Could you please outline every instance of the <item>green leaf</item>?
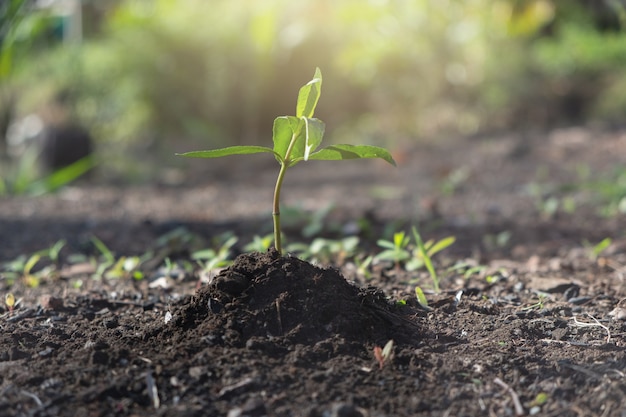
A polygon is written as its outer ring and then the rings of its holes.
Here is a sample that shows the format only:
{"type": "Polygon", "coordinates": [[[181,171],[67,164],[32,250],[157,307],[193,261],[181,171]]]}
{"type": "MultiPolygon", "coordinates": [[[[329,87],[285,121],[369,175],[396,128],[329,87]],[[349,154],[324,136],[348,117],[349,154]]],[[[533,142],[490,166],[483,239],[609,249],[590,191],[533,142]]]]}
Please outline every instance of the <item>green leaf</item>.
{"type": "Polygon", "coordinates": [[[416,297],[418,302],[423,308],[430,309],[428,302],[424,294],[422,289],[420,287],[416,287],[415,289],[416,297]]]}
{"type": "Polygon", "coordinates": [[[90,239],[94,245],[103,256],[108,264],[112,264],[116,261],[114,255],[106,245],[98,238],[94,236],[90,239]]]}
{"type": "Polygon", "coordinates": [[[439,279],[435,270],[432,263],[431,259],[426,250],[422,239],[420,235],[415,227],[413,227],[412,231],[418,247],[419,254],[421,255],[425,265],[430,275],[433,282],[434,291],[438,293],[440,289],[439,288],[439,279]]]}
{"type": "Polygon", "coordinates": [[[600,242],[593,247],[592,252],[593,256],[597,258],[602,252],[610,246],[612,242],[612,238],[605,238],[600,242]]]}
{"type": "Polygon", "coordinates": [[[322,141],[325,129],[325,124],[321,120],[313,118],[303,118],[305,125],[305,146],[303,158],[306,162],[310,158],[311,152],[315,151],[322,141]]]}
{"type": "Polygon", "coordinates": [[[285,160],[289,160],[289,167],[303,160],[307,160],[312,152],[316,150],[323,138],[325,128],[325,124],[318,119],[312,118],[298,118],[291,116],[283,116],[275,119],[273,132],[274,148],[274,152],[281,156],[285,160]]]}
{"type": "Polygon", "coordinates": [[[409,241],[409,237],[405,235],[405,231],[395,232],[393,238],[394,246],[398,248],[404,248],[408,245],[409,241]]]}
{"type": "Polygon", "coordinates": [[[381,247],[389,249],[396,249],[396,247],[393,242],[381,239],[377,241],[377,245],[378,245],[381,247]]]}
{"type": "Polygon", "coordinates": [[[65,167],[59,169],[41,180],[35,181],[28,186],[29,193],[33,195],[40,195],[54,191],[70,183],[89,171],[97,164],[92,156],[87,156],[65,167]]]}
{"type": "Polygon", "coordinates": [[[26,262],[24,266],[24,270],[23,271],[24,275],[29,275],[32,269],[35,265],[41,258],[41,256],[37,254],[35,254],[30,257],[26,262]]]}
{"type": "Polygon", "coordinates": [[[66,240],[62,239],[58,241],[49,249],[48,254],[49,258],[54,262],[58,262],[59,254],[62,249],[65,245],[66,244],[66,240]]]}
{"type": "Polygon", "coordinates": [[[261,146],[235,146],[218,149],[203,151],[195,151],[177,154],[176,155],[180,156],[198,158],[217,158],[225,156],[246,154],[267,153],[272,153],[279,157],[280,155],[270,148],[261,146]]]}
{"type": "MultiPolygon", "coordinates": [[[[301,120],[292,116],[282,116],[275,119],[273,127],[273,141],[274,145],[273,152],[281,158],[279,161],[285,161],[287,158],[287,154],[291,142],[299,127],[301,120]]],[[[294,153],[294,148],[296,144],[295,143],[288,158],[291,160],[294,153]]]]}
{"type": "Polygon", "coordinates": [[[303,117],[312,118],[319,99],[321,94],[322,78],[321,72],[319,68],[316,68],[314,78],[299,90],[296,112],[296,117],[299,118],[303,117]]]}
{"type": "Polygon", "coordinates": [[[440,240],[427,250],[428,256],[432,257],[432,256],[441,251],[445,249],[455,243],[456,239],[454,236],[450,236],[440,240]]]}
{"type": "Polygon", "coordinates": [[[313,153],[309,157],[310,160],[342,160],[353,159],[376,158],[382,159],[395,166],[397,165],[390,153],[386,149],[374,146],[366,145],[355,145],[342,144],[338,145],[332,145],[313,153]]]}

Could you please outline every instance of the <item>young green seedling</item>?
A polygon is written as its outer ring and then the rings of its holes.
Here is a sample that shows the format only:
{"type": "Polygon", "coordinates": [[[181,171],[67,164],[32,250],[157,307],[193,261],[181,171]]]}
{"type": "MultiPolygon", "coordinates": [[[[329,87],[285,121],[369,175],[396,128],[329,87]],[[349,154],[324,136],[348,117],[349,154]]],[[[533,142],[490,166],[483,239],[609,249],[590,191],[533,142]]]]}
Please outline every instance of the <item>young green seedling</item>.
{"type": "Polygon", "coordinates": [[[612,239],[607,237],[595,245],[591,244],[588,240],[583,240],[583,244],[589,252],[589,256],[590,260],[594,261],[598,259],[601,254],[612,244],[612,239]]]}
{"type": "Polygon", "coordinates": [[[14,309],[15,303],[15,298],[13,294],[11,293],[7,293],[5,296],[5,303],[7,306],[9,310],[9,313],[12,314],[14,309]]]}
{"type": "Polygon", "coordinates": [[[210,248],[198,251],[191,254],[192,259],[198,261],[202,267],[203,271],[209,272],[213,270],[213,269],[225,267],[231,264],[231,248],[238,242],[238,236],[223,235],[221,239],[225,239],[223,243],[218,243],[219,247],[216,249],[210,248]]]}
{"type": "Polygon", "coordinates": [[[321,93],[322,77],[321,70],[317,68],[313,79],[300,89],[298,97],[295,116],[282,116],[275,119],[273,129],[273,148],[262,146],[235,146],[213,150],[189,152],[177,155],[188,157],[207,158],[215,158],[232,155],[264,153],[272,153],[280,165],[280,169],[274,190],[273,209],[274,239],[275,247],[278,252],[282,253],[280,218],[280,194],[286,171],[301,161],[316,160],[339,160],[369,158],[380,158],[395,166],[395,162],[388,151],[379,147],[364,145],[333,145],[317,150],[322,140],[325,126],[321,120],[313,117],[321,93]]]}
{"type": "Polygon", "coordinates": [[[431,259],[434,254],[452,245],[455,241],[455,237],[447,237],[435,243],[435,241],[424,243],[420,235],[415,226],[414,225],[412,232],[417,245],[417,258],[427,269],[432,279],[434,291],[438,293],[440,291],[439,284],[439,278],[435,270],[431,259]]]}
{"type": "Polygon", "coordinates": [[[33,273],[32,270],[42,257],[40,254],[36,253],[29,256],[22,255],[15,259],[6,263],[1,266],[4,271],[4,274],[11,284],[18,279],[22,279],[25,284],[31,288],[36,287],[39,285],[41,275],[42,275],[41,271],[33,273]]]}
{"type": "Polygon", "coordinates": [[[415,288],[415,292],[417,300],[421,307],[428,311],[433,310],[429,307],[427,299],[422,289],[419,286],[415,288]]]}
{"type": "Polygon", "coordinates": [[[255,252],[253,251],[260,252],[266,252],[272,245],[273,234],[269,234],[265,236],[261,236],[255,235],[252,241],[244,246],[244,251],[255,252]]]}
{"type": "Polygon", "coordinates": [[[408,248],[410,241],[410,237],[406,235],[404,231],[394,233],[392,241],[381,239],[376,242],[381,247],[386,249],[380,253],[376,257],[377,260],[389,260],[394,261],[395,268],[399,270],[402,262],[410,258],[411,254],[408,248]]]}

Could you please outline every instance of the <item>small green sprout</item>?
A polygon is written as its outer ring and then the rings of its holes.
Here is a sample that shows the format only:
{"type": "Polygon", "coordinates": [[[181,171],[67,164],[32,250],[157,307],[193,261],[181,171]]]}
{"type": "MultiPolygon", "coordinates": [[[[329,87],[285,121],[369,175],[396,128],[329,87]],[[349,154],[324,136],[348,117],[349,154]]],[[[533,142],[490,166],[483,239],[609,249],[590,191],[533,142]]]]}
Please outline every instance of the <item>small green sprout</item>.
{"type": "Polygon", "coordinates": [[[63,239],[61,239],[48,248],[39,251],[34,254],[50,259],[53,263],[58,264],[59,262],[59,258],[60,252],[66,244],[66,241],[63,239]]]}
{"type": "Polygon", "coordinates": [[[40,273],[33,273],[32,270],[42,257],[38,252],[29,256],[22,255],[11,261],[3,264],[4,273],[11,284],[20,278],[29,287],[33,288],[38,286],[40,281],[40,273]]]}
{"type": "Polygon", "coordinates": [[[538,301],[535,303],[522,308],[523,311],[540,310],[541,310],[545,307],[545,303],[548,299],[548,295],[543,293],[537,293],[537,297],[538,301]]]}
{"type": "Polygon", "coordinates": [[[467,262],[460,262],[449,268],[448,271],[450,272],[454,271],[455,272],[462,273],[464,279],[468,279],[473,276],[477,275],[481,277],[485,276],[488,269],[487,265],[479,265],[471,264],[467,262]]]}
{"type": "Polygon", "coordinates": [[[586,247],[589,252],[589,258],[593,261],[597,260],[600,255],[612,244],[612,239],[607,237],[595,245],[586,240],[583,241],[583,245],[586,247]]]}
{"type": "Polygon", "coordinates": [[[400,269],[401,264],[405,262],[406,271],[414,271],[423,267],[426,267],[432,279],[435,292],[439,292],[439,279],[432,263],[432,257],[437,253],[449,247],[455,242],[456,238],[452,236],[442,239],[438,241],[430,240],[424,243],[420,235],[414,226],[412,230],[416,245],[414,249],[410,244],[410,237],[403,231],[394,233],[392,241],[382,239],[377,241],[378,246],[386,249],[374,257],[377,260],[385,260],[394,262],[396,269],[400,269]]]}
{"type": "Polygon", "coordinates": [[[101,256],[101,260],[94,257],[89,258],[91,263],[95,268],[95,273],[91,276],[95,279],[107,278],[105,279],[123,279],[132,278],[136,280],[144,279],[144,275],[140,268],[146,257],[130,256],[123,256],[116,258],[115,254],[106,246],[104,242],[94,235],[90,240],[101,256]]]}
{"type": "Polygon", "coordinates": [[[115,263],[115,257],[113,253],[100,239],[93,235],[90,240],[103,257],[108,267],[109,266],[115,263]]]}
{"type": "Polygon", "coordinates": [[[23,276],[28,286],[35,287],[39,286],[39,278],[37,277],[31,272],[34,266],[38,263],[41,258],[42,257],[38,254],[33,255],[26,261],[23,272],[23,276]]]}
{"type": "Polygon", "coordinates": [[[230,261],[231,253],[231,248],[239,241],[237,236],[225,234],[219,237],[224,240],[217,249],[209,248],[192,253],[191,257],[199,263],[204,271],[209,272],[215,269],[225,267],[233,263],[230,261]]]}
{"type": "Polygon", "coordinates": [[[4,270],[4,274],[11,285],[14,281],[21,278],[26,285],[32,288],[36,287],[40,284],[40,280],[44,277],[48,277],[54,274],[57,270],[57,265],[59,261],[59,255],[61,250],[65,245],[65,240],[60,240],[48,248],[42,249],[30,255],[20,255],[15,259],[6,263],[0,264],[0,269],[4,270]],[[39,268],[37,272],[33,272],[34,267],[40,262],[49,264],[39,268]],[[54,263],[47,262],[48,259],[54,263]]]}
{"type": "Polygon", "coordinates": [[[549,399],[549,395],[548,394],[544,392],[539,392],[534,399],[531,404],[534,406],[541,406],[545,404],[549,399]]]}
{"type": "Polygon", "coordinates": [[[303,259],[312,259],[318,262],[325,263],[335,260],[339,263],[343,263],[345,259],[353,257],[358,247],[359,242],[359,238],[355,236],[350,236],[340,239],[336,239],[315,238],[309,245],[302,243],[295,243],[287,246],[288,252],[296,252],[303,259]]]}
{"type": "Polygon", "coordinates": [[[427,262],[426,257],[431,259],[434,255],[452,245],[456,241],[456,237],[450,236],[437,241],[429,240],[423,243],[423,247],[420,249],[419,241],[421,241],[421,235],[419,239],[415,239],[418,244],[413,253],[413,258],[407,262],[407,270],[412,271],[425,267],[427,262]]]}
{"type": "Polygon", "coordinates": [[[140,280],[144,278],[143,273],[138,269],[141,263],[141,259],[136,256],[122,256],[112,265],[110,269],[105,272],[104,276],[108,279],[125,279],[131,277],[136,280],[140,280]]]}
{"type": "Polygon", "coordinates": [[[106,270],[112,266],[116,263],[115,255],[113,253],[100,239],[93,235],[90,240],[94,246],[102,256],[103,260],[102,262],[96,259],[91,259],[91,263],[95,266],[95,271],[92,277],[98,279],[104,277],[106,270]]]}
{"type": "Polygon", "coordinates": [[[415,292],[417,300],[421,307],[427,310],[432,310],[429,306],[425,295],[423,291],[420,287],[415,287],[415,292]]]}
{"type": "Polygon", "coordinates": [[[378,363],[381,370],[383,369],[385,363],[391,360],[393,356],[393,352],[394,344],[393,340],[389,340],[385,345],[384,348],[377,346],[374,347],[374,356],[378,363]]]}
{"type": "Polygon", "coordinates": [[[15,298],[13,294],[11,293],[7,293],[5,296],[5,303],[7,306],[9,310],[10,314],[12,314],[15,306],[15,298]]]}
{"type": "Polygon", "coordinates": [[[393,261],[397,269],[399,269],[402,262],[407,260],[412,256],[408,246],[410,242],[410,238],[404,231],[394,233],[392,241],[381,239],[377,241],[377,244],[385,250],[380,253],[376,256],[376,259],[381,260],[393,261]]]}
{"type": "Polygon", "coordinates": [[[357,274],[361,275],[368,280],[372,278],[372,274],[370,271],[370,266],[374,260],[374,256],[369,255],[363,258],[358,256],[354,258],[354,262],[356,266],[357,270],[357,274]]]}
{"type": "Polygon", "coordinates": [[[417,259],[422,261],[424,266],[427,268],[433,282],[433,290],[438,293],[440,291],[439,282],[439,278],[433,266],[431,258],[437,253],[452,245],[455,242],[456,238],[452,236],[443,239],[435,243],[434,241],[429,241],[425,245],[415,226],[412,230],[414,238],[417,244],[417,259]]]}
{"type": "Polygon", "coordinates": [[[502,267],[496,269],[490,268],[485,265],[479,265],[473,262],[469,262],[463,261],[464,262],[459,262],[448,269],[447,271],[462,274],[464,279],[468,279],[474,276],[485,279],[488,284],[493,284],[497,282],[501,279],[510,276],[510,272],[506,268],[502,267]]]}
{"type": "Polygon", "coordinates": [[[282,254],[282,246],[280,220],[280,194],[286,171],[300,162],[311,160],[340,160],[370,158],[380,158],[395,166],[395,161],[387,150],[379,147],[364,145],[333,145],[317,150],[322,140],[325,128],[324,122],[313,117],[315,109],[321,94],[322,78],[321,70],[317,67],[313,79],[300,89],[297,101],[295,116],[282,116],[275,119],[273,129],[273,148],[262,146],[235,146],[213,150],[189,152],[177,155],[188,157],[205,158],[217,158],[232,155],[267,153],[273,154],[280,166],[274,191],[273,208],[274,241],[276,250],[282,254]]]}
{"type": "Polygon", "coordinates": [[[272,245],[273,235],[269,234],[270,235],[262,236],[255,235],[252,241],[244,246],[244,250],[251,252],[266,252],[272,245]]]}

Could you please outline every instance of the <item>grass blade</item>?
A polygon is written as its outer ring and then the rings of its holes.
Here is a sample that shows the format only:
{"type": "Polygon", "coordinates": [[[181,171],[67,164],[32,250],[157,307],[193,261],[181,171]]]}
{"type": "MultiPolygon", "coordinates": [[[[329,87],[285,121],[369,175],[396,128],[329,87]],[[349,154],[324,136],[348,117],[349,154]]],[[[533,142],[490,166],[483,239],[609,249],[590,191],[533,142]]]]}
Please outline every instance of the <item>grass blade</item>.
{"type": "Polygon", "coordinates": [[[433,283],[433,288],[436,293],[440,292],[439,284],[439,280],[436,272],[434,268],[430,257],[424,246],[423,241],[416,228],[413,226],[412,231],[415,239],[418,246],[418,249],[423,259],[425,265],[431,276],[433,283]]]}

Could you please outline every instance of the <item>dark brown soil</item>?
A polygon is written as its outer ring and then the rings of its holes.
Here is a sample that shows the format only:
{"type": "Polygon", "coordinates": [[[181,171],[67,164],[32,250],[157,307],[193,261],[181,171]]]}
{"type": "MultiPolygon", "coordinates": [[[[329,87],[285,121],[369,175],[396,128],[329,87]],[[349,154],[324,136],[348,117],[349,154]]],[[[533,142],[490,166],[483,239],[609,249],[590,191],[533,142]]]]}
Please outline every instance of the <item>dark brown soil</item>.
{"type": "MultiPolygon", "coordinates": [[[[626,133],[569,128],[543,134],[466,139],[397,151],[398,171],[373,161],[297,166],[284,187],[285,204],[315,211],[336,203],[319,234],[335,238],[359,223],[360,251],[356,258],[339,256],[317,266],[288,254],[244,253],[243,246],[254,234],[266,234],[275,165],[255,165],[253,176],[240,165],[199,168],[193,178],[214,178],[184,187],[159,186],[121,189],[99,186],[70,188],[53,197],[0,199],[0,292],[11,293],[20,301],[11,313],[4,305],[0,317],[0,414],[4,416],[474,416],[623,416],[626,409],[626,221],[623,214],[597,215],[611,203],[595,195],[595,188],[626,164],[626,133]],[[458,242],[434,259],[443,290],[435,295],[426,271],[413,272],[386,262],[375,263],[368,278],[357,271],[356,261],[380,251],[375,241],[391,231],[408,230],[415,223],[426,239],[455,235],[458,242]],[[216,236],[230,229],[241,238],[234,250],[240,254],[232,266],[210,275],[180,270],[163,272],[165,258],[178,265],[190,260],[190,252],[209,246],[216,236]],[[152,253],[142,267],[145,278],[93,278],[94,264],[72,260],[72,254],[98,255],[90,239],[96,235],[119,257],[152,253]],[[51,245],[60,239],[68,241],[57,264],[46,273],[38,263],[38,286],[24,277],[11,280],[6,263],[51,245]],[[576,209],[550,212],[542,203],[549,198],[574,198],[576,209]],[[162,235],[182,227],[195,239],[163,241],[162,235]],[[381,362],[373,353],[393,339],[392,356],[381,362]],[[608,236],[613,243],[597,257],[589,247],[608,236]],[[414,287],[425,288],[430,309],[417,305],[414,287]],[[451,174],[462,167],[466,179],[451,185],[451,174]],[[542,186],[540,198],[526,192],[531,183],[542,186]],[[592,174],[588,181],[576,174],[584,164],[592,174]],[[462,261],[470,265],[464,269],[449,269],[462,261]],[[474,274],[464,274],[470,266],[480,266],[474,274]]],[[[290,240],[307,240],[300,233],[304,225],[294,222],[285,227],[290,240]]]]}

